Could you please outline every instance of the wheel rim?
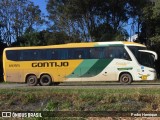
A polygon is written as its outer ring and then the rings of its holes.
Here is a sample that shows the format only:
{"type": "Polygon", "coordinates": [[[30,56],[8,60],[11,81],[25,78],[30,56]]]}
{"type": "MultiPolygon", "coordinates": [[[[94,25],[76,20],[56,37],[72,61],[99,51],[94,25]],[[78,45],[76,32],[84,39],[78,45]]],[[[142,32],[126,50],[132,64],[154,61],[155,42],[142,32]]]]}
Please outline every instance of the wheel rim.
{"type": "Polygon", "coordinates": [[[48,78],[47,77],[43,77],[42,79],[42,83],[46,84],[50,82],[48,78]]]}
{"type": "Polygon", "coordinates": [[[122,82],[126,83],[130,81],[130,77],[128,76],[123,76],[122,78],[122,82]]]}
{"type": "Polygon", "coordinates": [[[34,84],[35,83],[35,79],[34,78],[30,78],[29,81],[30,84],[34,84]]]}

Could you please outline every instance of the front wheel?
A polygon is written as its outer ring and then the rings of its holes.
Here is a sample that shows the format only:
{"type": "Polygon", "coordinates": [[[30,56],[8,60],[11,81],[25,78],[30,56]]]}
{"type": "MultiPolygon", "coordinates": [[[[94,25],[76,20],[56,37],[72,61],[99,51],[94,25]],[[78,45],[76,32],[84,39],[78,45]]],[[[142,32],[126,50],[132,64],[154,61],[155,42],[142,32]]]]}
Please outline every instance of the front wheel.
{"type": "Polygon", "coordinates": [[[36,86],[38,83],[37,77],[35,75],[31,75],[27,77],[27,84],[30,86],[36,86]]]}
{"type": "Polygon", "coordinates": [[[125,73],[121,75],[119,80],[121,84],[131,84],[132,80],[132,76],[130,74],[126,73],[125,73]]]}
{"type": "Polygon", "coordinates": [[[40,79],[39,84],[43,86],[47,86],[51,85],[52,81],[51,77],[48,75],[42,75],[40,79]]]}

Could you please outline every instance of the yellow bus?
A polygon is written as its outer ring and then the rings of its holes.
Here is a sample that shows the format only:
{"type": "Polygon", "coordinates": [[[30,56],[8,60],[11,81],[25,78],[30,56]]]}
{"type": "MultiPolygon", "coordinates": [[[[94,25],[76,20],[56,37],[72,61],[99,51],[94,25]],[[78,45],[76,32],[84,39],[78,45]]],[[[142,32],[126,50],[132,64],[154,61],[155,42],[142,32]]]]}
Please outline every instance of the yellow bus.
{"type": "Polygon", "coordinates": [[[47,86],[52,84],[57,85],[62,82],[91,81],[118,81],[123,84],[129,84],[134,81],[148,80],[152,80],[156,79],[156,71],[154,68],[154,62],[157,58],[157,54],[155,52],[147,50],[145,46],[141,44],[130,42],[123,42],[119,41],[117,42],[101,42],[79,43],[72,43],[66,44],[45,46],[27,47],[13,47],[4,49],[3,58],[4,80],[8,82],[19,82],[26,83],[31,86],[40,85],[47,86]]]}

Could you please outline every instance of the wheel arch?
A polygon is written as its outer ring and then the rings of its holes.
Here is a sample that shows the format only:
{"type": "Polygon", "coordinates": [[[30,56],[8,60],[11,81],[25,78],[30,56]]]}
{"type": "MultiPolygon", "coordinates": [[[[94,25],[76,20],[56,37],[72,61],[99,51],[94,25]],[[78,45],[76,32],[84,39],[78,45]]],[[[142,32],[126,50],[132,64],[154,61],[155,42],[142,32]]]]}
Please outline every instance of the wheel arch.
{"type": "Polygon", "coordinates": [[[133,82],[134,79],[131,73],[127,71],[122,71],[124,72],[119,73],[118,77],[118,81],[120,81],[120,78],[122,74],[129,74],[131,77],[133,82]]]}
{"type": "Polygon", "coordinates": [[[50,76],[50,77],[53,83],[54,81],[54,80],[52,76],[48,73],[41,73],[39,76],[40,79],[43,75],[47,75],[50,76]]]}
{"type": "Polygon", "coordinates": [[[27,83],[27,78],[31,75],[35,75],[37,78],[38,79],[37,75],[33,73],[28,73],[30,74],[26,74],[25,77],[25,83],[27,83]]]}

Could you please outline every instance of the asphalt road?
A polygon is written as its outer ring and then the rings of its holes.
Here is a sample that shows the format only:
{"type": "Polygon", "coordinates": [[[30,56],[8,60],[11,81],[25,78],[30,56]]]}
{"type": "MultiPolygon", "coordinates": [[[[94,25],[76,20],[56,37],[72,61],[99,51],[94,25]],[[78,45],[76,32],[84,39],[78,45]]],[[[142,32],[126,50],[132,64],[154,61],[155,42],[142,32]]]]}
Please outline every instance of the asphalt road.
{"type": "Polygon", "coordinates": [[[25,88],[29,89],[32,88],[41,88],[46,89],[50,88],[67,89],[115,89],[128,88],[126,89],[131,88],[160,88],[160,82],[152,82],[150,83],[146,82],[148,83],[139,82],[133,83],[130,85],[123,85],[117,82],[112,83],[110,82],[84,82],[86,83],[80,82],[74,83],[70,82],[72,83],[62,83],[57,86],[38,86],[40,85],[36,86],[28,86],[27,84],[11,83],[0,83],[0,89],[8,89],[25,88]]]}

